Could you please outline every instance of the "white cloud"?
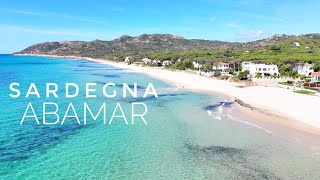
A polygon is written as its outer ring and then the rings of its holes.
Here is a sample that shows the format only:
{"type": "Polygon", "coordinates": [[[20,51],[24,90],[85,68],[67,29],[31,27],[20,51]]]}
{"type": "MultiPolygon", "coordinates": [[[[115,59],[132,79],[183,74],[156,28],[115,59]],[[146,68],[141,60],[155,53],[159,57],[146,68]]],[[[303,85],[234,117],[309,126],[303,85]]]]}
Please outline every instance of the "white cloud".
{"type": "Polygon", "coordinates": [[[262,30],[256,30],[258,31],[253,31],[242,33],[240,33],[236,34],[236,41],[244,41],[244,42],[248,41],[252,41],[264,38],[265,37],[262,30]]]}
{"type": "Polygon", "coordinates": [[[231,28],[235,29],[240,27],[237,23],[233,22],[230,23],[226,25],[230,28],[231,28]]]}

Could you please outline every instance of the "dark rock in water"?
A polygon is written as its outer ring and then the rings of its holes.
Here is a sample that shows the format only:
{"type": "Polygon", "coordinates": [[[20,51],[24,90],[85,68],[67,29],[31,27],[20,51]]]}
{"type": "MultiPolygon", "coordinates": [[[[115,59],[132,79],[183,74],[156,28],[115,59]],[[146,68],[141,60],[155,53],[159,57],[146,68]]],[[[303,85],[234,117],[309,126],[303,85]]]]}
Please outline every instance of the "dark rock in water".
{"type": "Polygon", "coordinates": [[[161,101],[161,98],[170,97],[174,97],[186,95],[185,93],[174,93],[170,94],[160,94],[159,93],[158,98],[154,96],[150,96],[145,98],[141,97],[142,98],[137,98],[128,100],[129,103],[136,102],[136,101],[141,102],[153,100],[157,100],[159,98],[161,101]]]}
{"type": "Polygon", "coordinates": [[[47,150],[59,144],[67,138],[72,135],[76,134],[82,129],[86,128],[90,128],[94,125],[82,126],[75,126],[71,124],[67,124],[64,126],[39,126],[22,131],[18,133],[13,134],[11,138],[14,142],[10,144],[6,144],[0,141],[0,162],[5,162],[22,161],[26,160],[31,157],[39,154],[35,153],[46,153],[47,150]]]}
{"type": "Polygon", "coordinates": [[[106,67],[99,64],[87,63],[80,63],[82,64],[78,64],[77,67],[86,68],[103,69],[106,69],[106,67]]]}
{"type": "Polygon", "coordinates": [[[201,163],[205,165],[218,171],[221,170],[224,172],[227,171],[226,173],[227,179],[281,179],[265,166],[260,164],[261,159],[261,155],[255,153],[255,152],[248,149],[242,149],[233,147],[221,146],[202,146],[189,144],[185,144],[186,149],[187,147],[188,152],[193,154],[195,159],[201,163]]]}
{"type": "Polygon", "coordinates": [[[82,67],[81,67],[77,69],[72,70],[75,71],[86,71],[90,72],[89,71],[93,72],[97,70],[102,70],[106,72],[111,71],[121,71],[125,69],[117,68],[107,68],[92,66],[89,67],[84,68],[82,67]]]}
{"type": "Polygon", "coordinates": [[[85,72],[94,71],[91,69],[75,69],[72,71],[79,72],[85,72]]]}
{"type": "Polygon", "coordinates": [[[230,106],[234,103],[232,102],[219,102],[216,104],[208,105],[203,108],[206,110],[214,110],[214,109],[223,105],[223,107],[232,107],[230,106]]]}
{"type": "Polygon", "coordinates": [[[214,155],[218,155],[225,154],[229,156],[235,155],[237,154],[241,154],[245,152],[244,150],[236,148],[230,147],[218,146],[214,146],[202,147],[197,145],[193,145],[187,144],[185,146],[191,151],[204,153],[214,155]]]}
{"type": "Polygon", "coordinates": [[[121,77],[119,75],[109,74],[105,74],[93,73],[95,74],[91,74],[91,75],[104,77],[109,78],[114,78],[121,77]]]}
{"type": "MultiPolygon", "coordinates": [[[[137,84],[137,89],[140,90],[145,90],[146,88],[146,87],[138,85],[137,84]]],[[[102,85],[104,85],[108,82],[95,81],[95,83],[102,85]]],[[[123,84],[115,84],[115,87],[119,88],[123,88],[123,84]]],[[[132,84],[127,84],[129,88],[134,89],[134,85],[132,84]]]]}
{"type": "MultiPolygon", "coordinates": [[[[136,86],[138,90],[145,90],[146,88],[146,87],[138,85],[136,86]]],[[[121,84],[116,84],[115,87],[121,88],[124,86],[121,84]]],[[[134,85],[132,84],[128,84],[128,87],[132,89],[134,89],[134,85]]]]}

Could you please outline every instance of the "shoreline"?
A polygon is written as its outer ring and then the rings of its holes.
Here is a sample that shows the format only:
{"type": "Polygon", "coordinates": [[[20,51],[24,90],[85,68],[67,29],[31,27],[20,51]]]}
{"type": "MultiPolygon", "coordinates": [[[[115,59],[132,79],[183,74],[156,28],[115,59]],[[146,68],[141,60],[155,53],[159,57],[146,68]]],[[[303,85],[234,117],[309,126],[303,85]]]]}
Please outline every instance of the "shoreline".
{"type": "MultiPolygon", "coordinates": [[[[296,135],[300,137],[298,138],[289,137],[298,142],[310,142],[315,140],[320,137],[320,119],[317,115],[320,104],[320,98],[315,96],[310,96],[294,93],[288,90],[275,87],[252,86],[248,87],[240,83],[232,82],[209,78],[183,71],[172,71],[167,69],[154,67],[147,67],[134,65],[130,65],[123,63],[115,62],[104,59],[97,59],[85,57],[48,55],[36,54],[13,54],[16,56],[41,56],[55,58],[60,58],[81,59],[99,63],[101,63],[128,70],[132,72],[141,73],[145,74],[153,78],[176,85],[180,89],[196,92],[200,92],[212,94],[212,93],[220,95],[225,98],[236,103],[237,109],[247,117],[249,117],[249,122],[259,125],[267,126],[282,136],[284,136],[282,131],[284,130],[288,136],[296,135]],[[277,128],[278,124],[281,128],[277,128]]],[[[320,143],[316,144],[320,147],[320,143]]]]}

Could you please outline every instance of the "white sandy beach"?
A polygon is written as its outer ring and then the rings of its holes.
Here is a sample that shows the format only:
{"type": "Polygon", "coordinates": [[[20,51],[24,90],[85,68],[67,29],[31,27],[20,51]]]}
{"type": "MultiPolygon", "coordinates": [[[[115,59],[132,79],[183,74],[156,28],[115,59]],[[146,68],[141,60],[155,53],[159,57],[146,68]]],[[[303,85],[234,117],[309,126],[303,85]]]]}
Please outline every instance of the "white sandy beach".
{"type": "Polygon", "coordinates": [[[319,113],[320,109],[320,97],[316,96],[312,96],[295,93],[283,88],[255,86],[245,87],[241,87],[243,84],[209,78],[181,71],[172,71],[161,68],[142,67],[138,66],[101,60],[97,60],[99,62],[122,68],[126,68],[136,72],[143,73],[158,79],[176,84],[178,87],[182,87],[189,90],[210,92],[215,93],[220,93],[238,99],[251,106],[259,109],[263,111],[267,114],[271,114],[290,119],[292,119],[320,128],[320,117],[319,113]]]}
{"type": "MultiPolygon", "coordinates": [[[[172,83],[179,87],[194,91],[218,93],[223,94],[233,99],[238,99],[251,107],[257,108],[265,114],[275,115],[274,117],[278,116],[291,121],[295,120],[317,128],[320,128],[320,117],[319,113],[320,109],[320,96],[313,96],[298,94],[286,89],[274,87],[268,87],[256,86],[244,87],[243,84],[208,78],[182,71],[173,71],[160,68],[144,67],[133,65],[126,65],[128,64],[114,62],[101,59],[81,58],[118,67],[127,69],[134,72],[143,73],[157,79],[172,83]]],[[[65,58],[79,58],[72,56],[62,57],[65,58]]],[[[52,57],[60,57],[58,56],[49,56],[52,57]]]]}

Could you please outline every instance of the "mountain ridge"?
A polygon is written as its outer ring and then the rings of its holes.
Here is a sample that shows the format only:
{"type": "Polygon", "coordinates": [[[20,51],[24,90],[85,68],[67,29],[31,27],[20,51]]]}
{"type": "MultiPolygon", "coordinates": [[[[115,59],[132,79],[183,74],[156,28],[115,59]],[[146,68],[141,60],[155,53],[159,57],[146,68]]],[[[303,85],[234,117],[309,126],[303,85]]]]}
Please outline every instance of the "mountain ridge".
{"type": "Polygon", "coordinates": [[[230,42],[214,40],[194,39],[187,39],[181,36],[168,34],[144,34],[137,36],[124,35],[113,40],[107,41],[103,40],[85,41],[73,41],[47,42],[36,44],[26,48],[23,50],[13,54],[34,54],[57,55],[65,56],[66,55],[93,57],[103,57],[118,53],[139,52],[180,52],[196,50],[202,50],[206,51],[215,50],[231,50],[256,49],[260,47],[266,47],[279,44],[285,42],[298,40],[303,40],[307,39],[316,43],[320,40],[320,33],[312,33],[314,34],[294,35],[275,35],[264,39],[248,42],[230,42]]]}
{"type": "Polygon", "coordinates": [[[120,37],[110,41],[99,40],[89,41],[70,41],[50,42],[46,42],[33,45],[17,53],[20,54],[38,54],[63,55],[70,54],[75,55],[79,53],[87,53],[93,50],[98,52],[103,51],[107,53],[111,53],[116,51],[120,52],[127,51],[182,51],[198,49],[201,50],[208,50],[218,48],[230,48],[234,43],[219,41],[206,40],[196,39],[186,39],[181,36],[166,34],[144,34],[134,37],[135,36],[124,35],[120,37]]]}

